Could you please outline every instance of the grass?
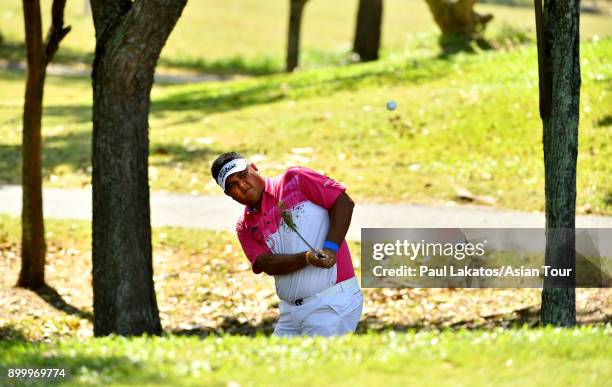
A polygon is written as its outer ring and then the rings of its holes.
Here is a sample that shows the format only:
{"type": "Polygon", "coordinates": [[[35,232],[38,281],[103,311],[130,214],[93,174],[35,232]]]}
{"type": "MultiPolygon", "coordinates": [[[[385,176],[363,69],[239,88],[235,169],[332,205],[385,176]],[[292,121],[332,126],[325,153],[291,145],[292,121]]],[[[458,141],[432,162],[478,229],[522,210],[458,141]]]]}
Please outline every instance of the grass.
{"type": "MultiPolygon", "coordinates": [[[[91,224],[87,222],[47,220],[47,281],[56,291],[56,295],[13,288],[19,267],[19,219],[0,215],[0,339],[0,385],[16,385],[16,379],[8,379],[8,368],[48,367],[66,369],[67,378],[52,381],[64,385],[279,385],[407,385],[498,385],[553,384],[561,386],[603,385],[611,378],[609,364],[612,327],[601,323],[610,320],[610,289],[577,289],[578,319],[583,324],[600,324],[572,329],[526,328],[537,320],[539,289],[364,289],[365,303],[358,334],[331,339],[311,338],[280,339],[268,336],[277,317],[277,304],[270,277],[253,275],[232,234],[177,228],[154,229],[154,263],[156,294],[165,335],[159,338],[92,338],[91,307],[91,224]]],[[[360,245],[352,243],[353,261],[358,266],[360,245]]],[[[43,385],[46,380],[29,380],[29,385],[43,385]]]]}
{"type": "MultiPolygon", "coordinates": [[[[207,336],[226,334],[249,335],[270,334],[278,314],[278,301],[271,276],[253,274],[236,238],[232,233],[169,227],[153,228],[153,258],[155,287],[162,325],[167,334],[207,336]]],[[[0,300],[0,339],[22,339],[32,341],[67,339],[77,337],[84,340],[92,336],[91,223],[82,221],[50,220],[45,221],[47,246],[46,281],[50,288],[37,292],[14,288],[20,268],[20,224],[18,218],[0,215],[0,300]]],[[[515,327],[524,324],[537,325],[541,291],[537,289],[364,289],[364,311],[357,332],[416,329],[447,329],[451,328],[488,329],[496,327],[515,327]]],[[[612,317],[612,300],[609,289],[577,289],[578,321],[582,324],[603,324],[612,317]]],[[[349,242],[356,273],[361,277],[360,243],[349,242]]]]}
{"type": "MultiPolygon", "coordinates": [[[[190,2],[162,54],[161,69],[180,68],[219,73],[272,74],[262,77],[210,84],[155,87],[152,94],[150,174],[152,189],[200,193],[218,193],[208,174],[209,163],[218,153],[233,148],[245,153],[269,176],[292,164],[303,164],[325,172],[346,183],[352,196],[363,201],[404,201],[429,204],[455,200],[455,187],[465,187],[477,194],[493,196],[500,207],[541,211],[543,200],[541,125],[537,116],[537,86],[532,11],[484,4],[479,10],[494,12],[496,20],[487,33],[503,50],[442,57],[437,50],[435,28],[423,1],[386,1],[382,60],[376,63],[348,66],[356,1],[310,2],[306,9],[303,34],[302,71],[291,75],[274,75],[283,65],[286,0],[229,2],[212,0],[190,2]],[[398,101],[398,110],[389,113],[383,107],[390,98],[398,101]]],[[[609,365],[611,333],[610,325],[572,329],[490,329],[532,324],[540,303],[538,289],[366,289],[363,317],[357,335],[331,339],[280,339],[267,337],[277,316],[272,279],[251,273],[233,234],[177,228],[155,228],[153,238],[156,293],[166,337],[158,338],[91,338],[91,223],[47,220],[47,280],[53,291],[36,293],[13,287],[19,268],[19,219],[0,216],[0,385],[15,384],[6,378],[6,367],[54,366],[67,368],[66,385],[264,385],[276,384],[391,385],[522,385],[526,384],[603,385],[612,378],[609,365]],[[452,327],[479,328],[473,331],[445,329],[452,327]]],[[[579,212],[612,213],[610,130],[612,126],[610,92],[612,39],[591,39],[612,35],[609,16],[582,15],[583,79],[578,177],[579,212]]],[[[43,171],[46,186],[86,187],[90,182],[91,88],[89,79],[48,77],[45,96],[43,171]]],[[[21,115],[24,77],[20,72],[0,70],[0,182],[17,184],[20,180],[21,115]]],[[[68,2],[67,22],[73,26],[58,55],[58,61],[90,63],[94,42],[90,18],[83,15],[83,2],[68,2]]],[[[0,3],[4,44],[0,49],[0,58],[23,61],[21,13],[19,1],[0,3]]],[[[577,289],[578,313],[582,324],[609,322],[611,299],[606,289],[577,289]]],[[[358,267],[360,246],[352,243],[353,261],[358,267]]],[[[48,11],[51,0],[43,0],[43,10],[48,11]]]]}
{"type": "MultiPolygon", "coordinates": [[[[32,344],[15,341],[0,342],[0,365],[7,367],[63,367],[69,375],[59,383],[67,385],[255,385],[328,385],[351,386],[419,384],[424,386],[497,385],[510,386],[527,385],[596,386],[605,385],[612,376],[609,361],[611,355],[612,329],[608,326],[602,328],[514,330],[439,332],[418,332],[371,334],[330,339],[318,338],[283,339],[260,337],[251,338],[224,336],[201,339],[171,336],[159,338],[142,338],[128,339],[117,337],[32,344]]],[[[3,370],[4,385],[12,382],[3,370]]]]}
{"type": "MultiPolygon", "coordinates": [[[[355,2],[309,2],[305,13],[303,70],[293,74],[273,74],[282,68],[284,21],[287,1],[256,2],[248,0],[236,3],[209,0],[205,2],[190,2],[162,54],[162,72],[171,67],[187,67],[203,71],[270,74],[254,78],[242,77],[231,81],[186,85],[156,85],[152,93],[153,104],[150,119],[150,182],[152,189],[201,194],[219,193],[209,174],[209,165],[217,154],[232,149],[246,154],[267,175],[274,175],[290,165],[301,164],[322,171],[347,184],[350,195],[360,201],[401,202],[441,205],[460,201],[458,190],[466,189],[497,207],[534,211],[544,210],[541,124],[537,108],[537,68],[530,9],[479,4],[482,11],[495,13],[496,20],[486,34],[497,50],[484,51],[473,45],[471,54],[446,55],[439,52],[436,33],[424,1],[386,1],[382,60],[373,63],[348,65],[355,2]],[[391,98],[397,102],[398,110],[389,113],[384,106],[391,98]]],[[[583,14],[582,19],[582,85],[577,187],[578,213],[612,214],[610,127],[612,42],[610,16],[583,14]]],[[[91,86],[89,78],[48,76],[45,97],[43,171],[46,186],[85,187],[91,182],[91,86]]],[[[23,73],[0,69],[0,183],[20,183],[21,119],[25,81],[23,73]]],[[[89,62],[94,42],[90,18],[83,15],[83,2],[68,2],[66,19],[75,28],[62,44],[60,60],[89,62]]],[[[3,36],[8,43],[0,48],[0,57],[21,60],[24,53],[18,42],[23,39],[19,2],[0,3],[3,36]]],[[[51,1],[43,1],[46,10],[51,1]]]]}
{"type": "MultiPolygon", "coordinates": [[[[442,204],[457,200],[456,189],[465,188],[477,195],[491,196],[499,207],[526,210],[543,210],[543,162],[540,121],[537,108],[537,65],[534,45],[524,45],[505,51],[483,51],[476,55],[460,54],[444,57],[402,53],[374,63],[314,69],[289,75],[281,74],[227,82],[186,85],[157,85],[152,92],[153,103],[150,119],[150,180],[152,189],[196,193],[218,193],[218,188],[209,177],[209,165],[217,154],[232,149],[245,153],[267,175],[274,175],[290,165],[302,164],[324,172],[347,184],[350,194],[360,201],[398,201],[427,204],[442,204]],[[391,113],[384,105],[391,99],[397,101],[398,109],[391,113]]],[[[610,117],[612,68],[609,64],[612,42],[611,38],[585,42],[582,46],[582,86],[577,186],[578,213],[612,214],[612,189],[609,183],[612,156],[610,146],[610,117]]],[[[89,79],[48,77],[45,102],[43,169],[46,185],[65,187],[86,186],[90,181],[91,93],[89,79]]],[[[18,184],[20,173],[20,120],[24,76],[0,69],[0,87],[7,92],[0,98],[0,181],[18,184]]],[[[431,37],[422,36],[424,47],[431,47],[431,37]]]]}
{"type": "MultiPolygon", "coordinates": [[[[257,74],[276,72],[283,68],[289,2],[285,0],[270,0],[263,2],[255,0],[244,0],[233,2],[218,0],[201,0],[188,3],[165,47],[160,62],[162,66],[191,68],[200,71],[223,73],[234,72],[257,74]]],[[[339,64],[348,60],[353,38],[357,2],[352,0],[341,0],[332,2],[310,1],[305,8],[302,32],[302,66],[307,67],[339,64]]],[[[382,39],[383,56],[389,56],[398,51],[407,49],[414,33],[438,32],[424,0],[387,0],[385,4],[382,39]]],[[[84,0],[67,2],[65,20],[73,29],[63,41],[57,60],[65,62],[76,61],[90,63],[95,45],[93,22],[84,7],[84,0]]],[[[0,17],[2,21],[2,33],[9,44],[2,55],[23,58],[23,49],[19,48],[24,36],[21,6],[20,2],[13,0],[0,3],[0,17]]],[[[477,11],[495,14],[495,18],[490,27],[488,33],[494,34],[508,24],[534,35],[534,18],[532,9],[483,4],[476,7],[477,11]]],[[[581,35],[585,40],[597,35],[604,37],[612,34],[612,17],[600,15],[582,14],[581,19],[581,35]]],[[[44,29],[48,27],[51,0],[42,0],[44,29]]]]}

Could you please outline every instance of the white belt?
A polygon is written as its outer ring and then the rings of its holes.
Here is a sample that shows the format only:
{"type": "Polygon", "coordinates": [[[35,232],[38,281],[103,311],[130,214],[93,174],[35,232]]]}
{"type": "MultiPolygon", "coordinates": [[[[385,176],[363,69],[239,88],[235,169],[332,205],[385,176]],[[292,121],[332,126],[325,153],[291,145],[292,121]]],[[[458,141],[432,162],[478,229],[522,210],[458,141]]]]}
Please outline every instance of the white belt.
{"type": "Polygon", "coordinates": [[[288,302],[289,304],[294,305],[301,305],[308,302],[312,301],[321,296],[328,295],[332,295],[337,294],[343,291],[358,288],[359,286],[356,276],[353,276],[352,278],[345,280],[334,285],[314,295],[307,297],[298,299],[292,302],[288,302]]]}

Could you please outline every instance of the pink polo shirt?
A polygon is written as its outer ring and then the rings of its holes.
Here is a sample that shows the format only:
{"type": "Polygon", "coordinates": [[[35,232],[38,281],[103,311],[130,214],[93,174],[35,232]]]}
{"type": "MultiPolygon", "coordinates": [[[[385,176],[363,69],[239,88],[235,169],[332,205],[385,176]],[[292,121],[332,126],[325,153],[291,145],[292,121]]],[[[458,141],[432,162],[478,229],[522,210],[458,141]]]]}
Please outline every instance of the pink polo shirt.
{"type": "MultiPolygon", "coordinates": [[[[290,213],[293,221],[301,235],[316,249],[322,249],[329,227],[330,220],[328,210],[339,196],[346,188],[332,179],[305,167],[291,167],[277,177],[265,179],[265,187],[262,197],[261,209],[256,211],[246,208],[237,224],[236,231],[245,254],[252,265],[260,254],[268,253],[281,254],[293,254],[308,250],[306,244],[283,222],[278,204],[279,200],[283,201],[285,210],[290,213]]],[[[332,268],[326,269],[310,266],[288,274],[274,276],[276,289],[279,298],[288,301],[310,296],[330,287],[355,275],[349,250],[346,241],[342,241],[337,256],[337,262],[332,268]]]]}

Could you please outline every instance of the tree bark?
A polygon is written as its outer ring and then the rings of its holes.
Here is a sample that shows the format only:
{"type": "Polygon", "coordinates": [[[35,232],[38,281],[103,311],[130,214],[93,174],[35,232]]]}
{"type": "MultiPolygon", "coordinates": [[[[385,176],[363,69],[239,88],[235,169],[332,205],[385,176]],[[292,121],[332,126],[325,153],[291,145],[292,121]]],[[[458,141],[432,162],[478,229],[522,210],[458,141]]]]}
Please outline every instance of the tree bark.
{"type": "Polygon", "coordinates": [[[439,27],[443,36],[449,37],[456,36],[470,37],[479,32],[483,31],[488,23],[492,20],[493,15],[489,14],[483,15],[476,13],[473,9],[476,0],[426,0],[432,14],[436,23],[439,27]]]}
{"type": "Polygon", "coordinates": [[[44,232],[41,163],[41,124],[43,108],[43,96],[47,65],[52,59],[61,41],[70,30],[70,27],[64,27],[63,17],[65,4],[65,0],[54,0],[52,7],[52,23],[44,44],[42,38],[42,26],[39,0],[23,0],[23,4],[27,59],[27,76],[23,118],[22,149],[22,226],[21,259],[22,263],[17,286],[32,289],[37,289],[45,286],[45,262],[46,246],[44,232]]]}
{"type": "Polygon", "coordinates": [[[571,269],[572,276],[565,279],[546,278],[542,292],[542,302],[541,315],[542,323],[560,326],[573,326],[576,322],[575,289],[575,212],[576,190],[576,168],[578,149],[579,104],[581,79],[580,70],[579,41],[579,0],[551,0],[545,2],[543,14],[543,48],[546,52],[543,58],[549,58],[543,69],[550,81],[550,88],[551,103],[549,115],[545,108],[542,112],[544,160],[545,166],[546,226],[547,241],[545,257],[546,264],[556,268],[571,269]]]}
{"type": "Polygon", "coordinates": [[[379,53],[381,37],[381,32],[383,9],[383,0],[360,0],[358,9],[355,35],[354,40],[353,51],[358,54],[361,61],[372,61],[379,59],[379,53]]]}
{"type": "Polygon", "coordinates": [[[286,62],[286,71],[291,72],[298,66],[299,62],[300,36],[301,32],[301,25],[303,10],[307,0],[290,0],[289,26],[288,27],[287,53],[286,62]]]}
{"type": "Polygon", "coordinates": [[[115,333],[120,335],[161,334],[161,328],[153,280],[148,173],[148,118],[151,88],[154,80],[154,70],[162,48],[183,10],[187,0],[156,0],[131,2],[131,0],[92,0],[92,12],[96,34],[96,49],[92,75],[93,83],[93,153],[92,157],[93,205],[93,255],[94,335],[99,336],[115,333]]]}

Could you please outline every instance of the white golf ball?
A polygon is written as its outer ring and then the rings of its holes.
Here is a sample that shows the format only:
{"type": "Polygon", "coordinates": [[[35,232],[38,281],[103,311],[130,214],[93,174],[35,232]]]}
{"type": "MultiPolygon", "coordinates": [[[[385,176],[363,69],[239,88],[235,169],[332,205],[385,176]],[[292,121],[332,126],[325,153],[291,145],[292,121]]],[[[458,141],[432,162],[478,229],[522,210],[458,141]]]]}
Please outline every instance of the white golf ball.
{"type": "Polygon", "coordinates": [[[397,105],[395,101],[393,100],[391,100],[387,102],[386,107],[389,111],[392,111],[396,109],[397,107],[397,105]]]}

